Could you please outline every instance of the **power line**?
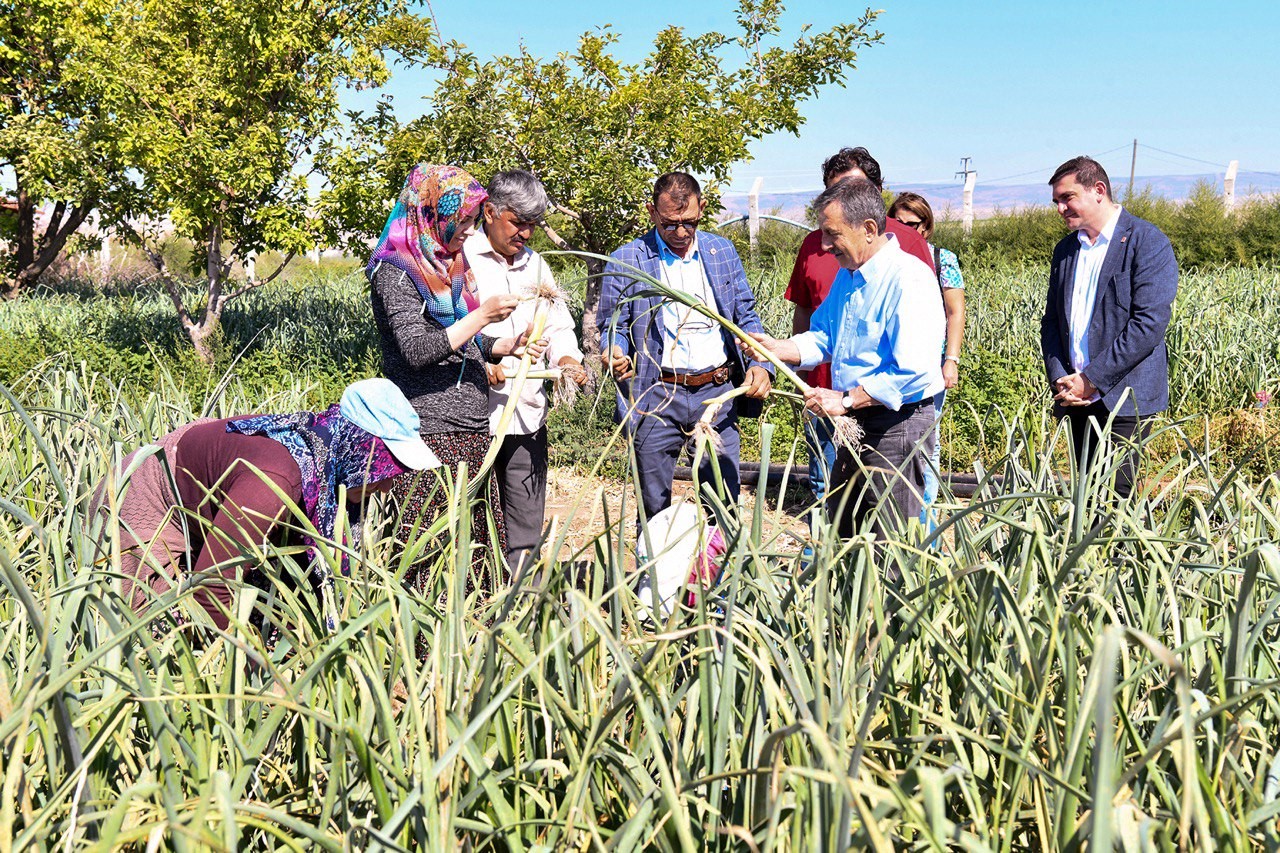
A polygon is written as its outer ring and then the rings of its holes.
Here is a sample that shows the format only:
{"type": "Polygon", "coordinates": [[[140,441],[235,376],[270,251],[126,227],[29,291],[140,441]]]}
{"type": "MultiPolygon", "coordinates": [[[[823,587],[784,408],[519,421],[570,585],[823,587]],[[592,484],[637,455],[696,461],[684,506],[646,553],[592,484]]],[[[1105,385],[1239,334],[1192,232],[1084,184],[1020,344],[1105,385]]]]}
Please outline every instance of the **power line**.
{"type": "Polygon", "coordinates": [[[1124,144],[1111,149],[1092,155],[1095,159],[1113,153],[1123,150],[1129,147],[1129,144],[1124,144]]]}
{"type": "Polygon", "coordinates": [[[1052,167],[1046,168],[1039,168],[1025,172],[985,181],[982,183],[989,185],[1000,183],[1004,181],[1036,174],[1043,174],[1051,169],[1052,167]]]}
{"type": "MultiPolygon", "coordinates": [[[[1177,167],[1187,168],[1187,164],[1159,157],[1147,155],[1143,159],[1144,162],[1149,161],[1153,161],[1164,164],[1177,167]]],[[[1221,171],[1225,167],[1219,167],[1221,171]]],[[[1210,164],[1214,166],[1218,164],[1210,164]]]]}
{"type": "MultiPolygon", "coordinates": [[[[1035,174],[1041,175],[1052,172],[1054,166],[1050,166],[1012,175],[1006,176],[1001,178],[983,181],[984,185],[990,185],[999,183],[1004,181],[1035,174]]],[[[1126,149],[1129,144],[1124,144],[1102,152],[1090,155],[1096,159],[1126,149]]]]}
{"type": "MultiPolygon", "coordinates": [[[[784,192],[818,192],[822,188],[805,181],[784,180],[796,176],[812,176],[812,170],[783,170],[759,174],[767,179],[783,179],[788,186],[784,192]]],[[[1211,166],[1218,170],[1225,170],[1227,165],[1170,151],[1139,142],[1138,146],[1146,151],[1159,153],[1195,163],[1211,166]]],[[[1033,175],[1045,175],[1052,171],[1053,166],[1047,166],[980,182],[986,187],[1033,175]]],[[[1132,143],[1126,143],[1089,156],[1098,159],[1128,149],[1132,143]]],[[[940,189],[953,182],[949,179],[932,181],[901,181],[897,183],[918,184],[938,184],[940,189]]],[[[1280,173],[1257,169],[1245,170],[1250,174],[1280,178],[1280,173]]],[[[722,189],[724,193],[746,194],[748,189],[731,186],[722,189]]],[[[1148,158],[1163,164],[1175,166],[1180,164],[1158,157],[1148,158]]]]}
{"type": "Polygon", "coordinates": [[[1213,166],[1217,168],[1226,168],[1225,164],[1213,162],[1169,151],[1151,146],[1144,143],[1139,143],[1140,147],[1185,160],[1213,166]]]}

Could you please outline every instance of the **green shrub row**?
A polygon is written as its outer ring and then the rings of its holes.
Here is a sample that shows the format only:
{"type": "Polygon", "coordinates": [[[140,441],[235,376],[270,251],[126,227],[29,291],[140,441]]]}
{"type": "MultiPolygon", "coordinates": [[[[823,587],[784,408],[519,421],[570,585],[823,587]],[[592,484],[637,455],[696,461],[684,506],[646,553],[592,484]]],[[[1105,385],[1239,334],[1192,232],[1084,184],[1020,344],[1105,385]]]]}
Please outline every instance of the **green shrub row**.
{"type": "MultiPolygon", "coordinates": [[[[1220,191],[1208,182],[1199,182],[1185,201],[1177,202],[1161,197],[1148,189],[1122,201],[1132,213],[1157,225],[1170,239],[1182,269],[1194,269],[1224,265],[1280,262],[1280,197],[1249,200],[1227,216],[1220,191]]],[[[976,222],[971,234],[966,236],[957,220],[939,223],[935,242],[955,252],[965,263],[982,266],[1004,263],[1038,263],[1047,265],[1054,246],[1068,232],[1055,209],[1046,206],[1017,209],[976,222]]]]}

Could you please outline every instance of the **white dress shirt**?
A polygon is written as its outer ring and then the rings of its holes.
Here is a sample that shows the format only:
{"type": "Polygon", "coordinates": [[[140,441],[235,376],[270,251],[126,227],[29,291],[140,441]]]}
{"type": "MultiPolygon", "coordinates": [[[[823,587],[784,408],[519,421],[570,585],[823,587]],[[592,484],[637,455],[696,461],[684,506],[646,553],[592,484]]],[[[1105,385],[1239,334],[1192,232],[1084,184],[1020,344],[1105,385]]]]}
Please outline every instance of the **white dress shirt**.
{"type": "MultiPolygon", "coordinates": [[[[542,283],[555,284],[552,272],[538,253],[526,247],[511,263],[494,250],[483,230],[479,230],[464,242],[463,250],[474,274],[477,299],[481,302],[495,295],[525,296],[542,283]]],[[[534,369],[543,368],[548,360],[554,366],[566,355],[580,362],[585,358],[579,347],[571,315],[566,304],[553,304],[543,333],[549,344],[544,360],[533,364],[534,369]]],[[[548,406],[543,380],[526,380],[515,408],[508,430],[514,434],[531,434],[539,430],[546,421],[548,406]]],[[[533,320],[538,300],[531,299],[521,302],[507,319],[489,324],[482,330],[485,334],[500,338],[517,336],[525,331],[533,320]]],[[[509,356],[500,361],[508,378],[500,385],[489,388],[490,430],[495,433],[502,412],[510,396],[512,383],[520,361],[519,357],[509,356]]]]}
{"type": "MultiPolygon", "coordinates": [[[[1073,369],[1077,372],[1084,370],[1090,362],[1088,331],[1095,307],[1101,269],[1112,240],[1122,208],[1118,205],[1095,241],[1091,243],[1082,229],[1076,233],[1080,243],[1074,274],[1071,308],[1069,323],[1070,355],[1073,369]]],[[[1101,398],[1096,391],[1089,401],[1094,402],[1101,398]]]]}
{"type": "MultiPolygon", "coordinates": [[[[724,365],[728,358],[719,325],[708,317],[680,303],[665,300],[662,305],[664,336],[661,366],[666,371],[681,373],[701,373],[724,365]]],[[[707,280],[701,260],[696,236],[685,257],[681,258],[668,247],[659,232],[657,240],[662,281],[669,287],[689,294],[714,310],[719,311],[713,292],[707,280]]]]}

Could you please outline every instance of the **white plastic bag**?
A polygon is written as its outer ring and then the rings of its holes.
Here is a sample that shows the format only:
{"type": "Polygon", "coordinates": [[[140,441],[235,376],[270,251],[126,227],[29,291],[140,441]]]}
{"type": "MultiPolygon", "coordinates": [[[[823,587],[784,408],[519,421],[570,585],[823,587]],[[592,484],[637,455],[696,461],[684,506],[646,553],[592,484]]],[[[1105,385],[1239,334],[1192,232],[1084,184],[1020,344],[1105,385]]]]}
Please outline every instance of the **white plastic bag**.
{"type": "Polygon", "coordinates": [[[654,586],[657,592],[657,604],[663,616],[671,614],[681,590],[690,587],[685,603],[693,605],[694,591],[701,586],[712,586],[718,579],[722,565],[720,558],[726,550],[721,531],[705,522],[701,509],[696,503],[682,502],[657,513],[638,534],[637,563],[639,578],[636,591],[643,603],[651,609],[655,605],[654,586]]]}

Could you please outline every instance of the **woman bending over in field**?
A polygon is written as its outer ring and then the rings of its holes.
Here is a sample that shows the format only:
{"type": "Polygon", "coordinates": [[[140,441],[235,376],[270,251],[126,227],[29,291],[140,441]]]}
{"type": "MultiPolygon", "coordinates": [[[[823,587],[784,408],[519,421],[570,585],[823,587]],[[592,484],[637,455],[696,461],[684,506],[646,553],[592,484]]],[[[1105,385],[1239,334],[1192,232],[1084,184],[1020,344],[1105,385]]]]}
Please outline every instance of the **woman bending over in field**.
{"type": "MultiPolygon", "coordinates": [[[[386,379],[367,379],[348,386],[339,404],[324,411],[199,421],[182,426],[158,440],[153,447],[133,452],[122,461],[122,473],[142,454],[143,460],[130,476],[120,497],[113,483],[100,485],[93,499],[90,517],[116,518],[120,547],[119,562],[125,599],[136,612],[144,612],[152,598],[165,594],[184,574],[204,575],[207,581],[192,595],[219,629],[226,628],[232,599],[231,586],[245,560],[269,539],[284,541],[287,500],[301,507],[320,536],[334,542],[342,486],[358,520],[359,503],[367,494],[390,487],[393,478],[439,464],[418,435],[418,417],[401,392],[386,379]]],[[[316,558],[313,540],[302,536],[321,593],[330,582],[324,561],[316,558]]],[[[358,539],[361,525],[352,523],[349,535],[358,539]]]]}
{"type": "MultiPolygon", "coordinates": [[[[480,469],[490,444],[488,379],[484,365],[524,352],[528,331],[515,338],[493,338],[480,332],[486,325],[508,318],[520,300],[514,295],[502,293],[469,308],[467,296],[475,287],[462,247],[473,231],[487,193],[471,175],[457,167],[419,164],[411,171],[365,271],[371,283],[372,309],[379,333],[383,373],[402,390],[421,419],[421,436],[446,467],[455,471],[462,462],[472,474],[480,469]]],[[[494,480],[490,478],[487,500],[473,502],[471,529],[480,547],[474,553],[480,589],[492,591],[495,579],[487,576],[491,566],[504,573],[505,526],[494,480]],[[488,516],[492,512],[498,541],[490,542],[488,516]]],[[[450,496],[437,475],[398,479],[393,489],[401,510],[403,541],[446,510],[450,496]]],[[[420,590],[426,579],[421,564],[409,571],[405,583],[420,590]]],[[[540,357],[548,342],[544,338],[527,346],[535,360],[540,357]]]]}

